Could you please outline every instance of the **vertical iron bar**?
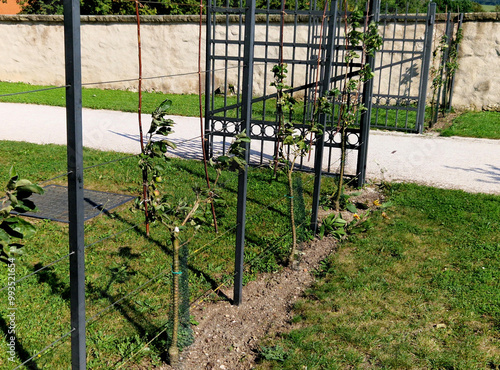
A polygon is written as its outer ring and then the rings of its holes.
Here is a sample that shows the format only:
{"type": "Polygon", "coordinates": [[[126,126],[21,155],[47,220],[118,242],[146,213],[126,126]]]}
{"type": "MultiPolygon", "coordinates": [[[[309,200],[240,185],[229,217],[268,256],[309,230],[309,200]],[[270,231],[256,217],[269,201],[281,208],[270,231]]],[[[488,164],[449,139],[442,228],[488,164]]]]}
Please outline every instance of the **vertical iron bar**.
{"type": "MultiPolygon", "coordinates": [[[[381,103],[380,99],[381,95],[382,74],[383,72],[383,60],[385,52],[385,48],[383,44],[379,54],[380,63],[379,70],[379,74],[377,96],[375,122],[375,126],[379,126],[378,120],[380,107],[381,103]]],[[[385,44],[385,35],[387,27],[388,4],[386,2],[385,13],[383,18],[384,20],[382,38],[385,44]]],[[[376,70],[374,67],[374,73],[376,70]]],[[[387,107],[387,100],[386,105],[387,107]]],[[[387,113],[387,108],[386,111],[387,113]]]]}
{"type": "MultiPolygon", "coordinates": [[[[318,216],[320,196],[322,171],[324,148],[324,139],[327,122],[327,116],[325,113],[321,113],[319,119],[320,126],[322,127],[322,131],[321,135],[316,135],[315,146],[315,156],[314,169],[315,177],[314,181],[313,198],[311,216],[311,228],[314,233],[317,233],[318,221],[318,216]]],[[[321,76],[322,80],[320,96],[322,97],[326,95],[330,87],[330,80],[332,72],[332,67],[334,55],[334,49],[336,45],[336,40],[337,20],[338,16],[337,11],[337,0],[333,0],[330,5],[329,27],[328,34],[328,39],[326,49],[327,53],[324,66],[324,75],[321,76]]]]}
{"type": "MultiPolygon", "coordinates": [[[[246,202],[247,188],[248,164],[250,157],[250,143],[244,143],[245,157],[247,163],[244,170],[240,170],[238,182],[237,219],[236,242],[235,264],[234,287],[233,304],[238,305],[242,304],[242,295],[243,273],[244,252],[246,217],[246,202]]],[[[253,70],[255,27],[255,20],[256,0],[247,0],[245,20],[244,68],[243,73],[242,110],[242,126],[246,131],[247,135],[250,135],[252,106],[253,70]]]]}
{"type": "MultiPolygon", "coordinates": [[[[360,134],[358,151],[356,176],[357,178],[357,186],[360,187],[364,185],[366,176],[366,168],[368,148],[368,142],[370,131],[370,124],[372,104],[373,94],[373,86],[374,84],[373,77],[363,84],[362,104],[367,109],[361,114],[360,123],[360,134]]],[[[369,24],[371,21],[378,22],[380,13],[380,0],[370,0],[369,9],[368,20],[369,24]]],[[[364,61],[374,69],[374,56],[367,56],[366,61],[364,61]]]]}
{"type": "MultiPolygon", "coordinates": [[[[450,83],[449,91],[448,108],[448,113],[451,112],[452,106],[453,91],[455,79],[455,73],[453,73],[450,83]]],[[[457,32],[458,33],[462,27],[464,13],[460,13],[458,17],[458,21],[457,32]]],[[[459,48],[459,44],[456,44],[456,52],[458,56],[459,48]]],[[[455,38],[457,37],[455,34],[455,38]]]]}
{"type": "Polygon", "coordinates": [[[86,338],[85,295],[85,264],[84,241],[84,206],[83,183],[83,156],[82,133],[81,60],[80,27],[80,4],[78,0],[64,0],[64,22],[66,89],[67,146],[68,190],[69,234],[70,266],[70,290],[71,324],[72,331],[71,340],[71,353],[72,369],[86,369],[86,338]]]}
{"type": "Polygon", "coordinates": [[[419,95],[417,107],[416,129],[418,133],[422,134],[424,125],[426,101],[430,66],[432,51],[432,46],[434,27],[435,21],[436,3],[431,2],[428,6],[427,17],[427,22],[424,43],[424,52],[422,58],[422,62],[421,77],[419,89],[419,95]]]}
{"type": "Polygon", "coordinates": [[[205,107],[204,138],[205,152],[209,158],[212,157],[211,145],[212,141],[210,133],[210,128],[212,117],[211,111],[213,108],[213,103],[211,106],[211,99],[213,99],[211,88],[212,88],[211,82],[215,67],[215,65],[212,71],[212,0],[208,0],[206,8],[206,41],[205,80],[205,107]]]}
{"type": "MultiPolygon", "coordinates": [[[[416,47],[418,41],[417,36],[417,31],[418,21],[416,18],[414,21],[413,39],[412,40],[413,44],[412,49],[412,58],[410,66],[409,74],[409,78],[407,91],[408,91],[407,97],[408,97],[407,101],[406,122],[405,127],[409,126],[408,125],[409,112],[410,98],[412,95],[412,85],[413,77],[412,72],[414,68],[417,59],[415,55],[417,54],[416,47]]],[[[418,129],[415,121],[415,126],[413,130],[417,133],[418,129]]],[[[416,16],[419,17],[418,8],[417,10],[416,16]]]]}
{"type": "MultiPolygon", "coordinates": [[[[394,54],[396,38],[397,20],[397,8],[396,10],[396,14],[394,15],[393,22],[393,30],[392,39],[391,54],[389,72],[388,82],[387,99],[387,103],[386,101],[387,106],[389,106],[391,102],[391,96],[392,75],[394,64],[394,58],[395,52],[394,54]]],[[[387,129],[388,123],[388,115],[389,109],[386,110],[385,122],[385,126],[387,129]]],[[[394,124],[394,129],[397,129],[397,119],[394,124]]]]}

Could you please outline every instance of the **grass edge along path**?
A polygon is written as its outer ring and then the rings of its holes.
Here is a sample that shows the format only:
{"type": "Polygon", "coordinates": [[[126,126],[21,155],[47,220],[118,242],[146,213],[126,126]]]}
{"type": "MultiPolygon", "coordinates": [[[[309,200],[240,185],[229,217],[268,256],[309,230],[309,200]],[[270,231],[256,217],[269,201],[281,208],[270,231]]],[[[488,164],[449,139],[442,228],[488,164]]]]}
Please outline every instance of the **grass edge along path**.
{"type": "MultiPolygon", "coordinates": [[[[465,112],[455,119],[450,127],[439,131],[442,136],[459,136],[496,139],[500,139],[500,112],[490,111],[472,112],[465,112]]],[[[93,109],[102,109],[129,112],[137,112],[138,93],[133,91],[91,88],[82,88],[82,101],[83,107],[93,109]]],[[[199,96],[194,94],[165,94],[161,92],[145,92],[143,94],[143,106],[142,111],[147,114],[152,112],[161,102],[168,98],[173,102],[168,114],[195,117],[199,116],[199,96]]],[[[7,102],[56,106],[65,106],[65,92],[64,88],[48,90],[24,94],[0,97],[0,102],[7,102]]],[[[34,85],[17,82],[0,82],[0,95],[52,88],[54,86],[34,85]]],[[[391,122],[395,117],[395,113],[390,110],[385,113],[372,116],[373,124],[377,118],[383,124],[386,118],[391,122]]],[[[216,108],[224,106],[224,95],[216,96],[215,102],[216,108]]],[[[261,116],[263,108],[261,102],[253,106],[254,113],[261,116]]],[[[274,115],[269,103],[266,107],[266,117],[270,118],[274,115]]],[[[236,96],[227,96],[228,104],[236,103],[236,96]]],[[[234,116],[235,111],[229,111],[228,116],[234,116]]],[[[412,115],[409,120],[416,119],[412,115]]]]}
{"type": "Polygon", "coordinates": [[[261,345],[259,368],[286,369],[335,369],[358,368],[407,369],[498,369],[500,365],[500,250],[500,196],[466,193],[462,191],[438,189],[410,184],[388,184],[388,198],[394,205],[385,212],[373,215],[374,226],[365,234],[353,236],[339,246],[339,250],[327,259],[317,273],[317,281],[294,306],[290,331],[272,336],[261,345]]]}
{"type": "Polygon", "coordinates": [[[470,137],[492,139],[500,139],[500,112],[490,111],[482,111],[480,112],[464,112],[453,120],[451,126],[440,130],[440,135],[446,137],[453,136],[470,137]]]}

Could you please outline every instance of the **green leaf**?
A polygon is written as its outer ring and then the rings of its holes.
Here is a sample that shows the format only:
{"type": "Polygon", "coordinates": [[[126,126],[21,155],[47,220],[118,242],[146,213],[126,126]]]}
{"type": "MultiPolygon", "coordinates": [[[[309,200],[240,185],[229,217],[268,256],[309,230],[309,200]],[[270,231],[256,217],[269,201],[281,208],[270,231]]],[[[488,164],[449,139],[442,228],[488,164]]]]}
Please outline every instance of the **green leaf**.
{"type": "Polygon", "coordinates": [[[17,181],[18,175],[14,167],[15,166],[11,166],[10,170],[9,171],[9,176],[12,180],[12,178],[16,178],[17,181]]]}
{"type": "Polygon", "coordinates": [[[319,238],[322,239],[324,237],[325,233],[325,226],[326,225],[322,224],[319,231],[319,238]]]}
{"type": "Polygon", "coordinates": [[[157,127],[158,127],[155,119],[153,119],[151,123],[150,130],[149,128],[148,134],[152,134],[156,131],[157,127]]]}
{"type": "Polygon", "coordinates": [[[357,209],[355,205],[351,203],[347,204],[346,208],[349,212],[354,213],[358,212],[357,211],[357,209]]]}
{"type": "Polygon", "coordinates": [[[177,148],[176,144],[168,140],[162,140],[163,144],[164,142],[165,144],[173,149],[176,149],[177,148]]]}
{"type": "Polygon", "coordinates": [[[32,236],[35,232],[36,230],[34,226],[30,223],[18,217],[13,217],[4,221],[4,223],[7,223],[9,228],[15,232],[16,233],[20,235],[20,238],[28,238],[32,236]]]}
{"type": "Polygon", "coordinates": [[[22,186],[31,185],[32,183],[32,182],[26,179],[21,179],[16,182],[16,188],[22,186]]]}
{"type": "Polygon", "coordinates": [[[170,99],[166,99],[161,103],[160,104],[156,110],[158,113],[162,113],[166,111],[172,106],[172,102],[170,99]]]}
{"type": "Polygon", "coordinates": [[[44,189],[41,187],[35,184],[19,186],[16,183],[16,190],[20,192],[27,192],[31,193],[42,194],[44,193],[44,189]]]}
{"type": "Polygon", "coordinates": [[[35,204],[32,202],[28,200],[23,200],[25,201],[19,201],[17,205],[14,208],[15,211],[21,213],[33,211],[38,211],[38,210],[35,204]]]}
{"type": "Polygon", "coordinates": [[[18,201],[16,196],[13,194],[9,192],[7,194],[9,201],[13,204],[11,205],[16,205],[18,201]]]}
{"type": "Polygon", "coordinates": [[[1,229],[0,229],[0,241],[2,241],[8,244],[10,243],[10,239],[11,240],[9,235],[5,230],[1,229]]]}

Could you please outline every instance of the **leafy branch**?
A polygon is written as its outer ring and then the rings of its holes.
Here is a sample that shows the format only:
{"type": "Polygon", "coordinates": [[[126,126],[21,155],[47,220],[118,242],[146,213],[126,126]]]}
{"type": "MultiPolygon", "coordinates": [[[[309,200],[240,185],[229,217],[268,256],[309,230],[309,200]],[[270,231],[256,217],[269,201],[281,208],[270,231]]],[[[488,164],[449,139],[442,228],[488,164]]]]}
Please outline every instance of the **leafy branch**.
{"type": "Polygon", "coordinates": [[[365,15],[363,11],[356,7],[348,17],[346,11],[345,26],[345,45],[346,53],[344,59],[346,72],[344,77],[342,89],[336,88],[329,91],[326,96],[319,100],[319,106],[318,110],[333,117],[335,105],[339,105],[337,120],[337,131],[341,136],[341,151],[339,181],[336,192],[332,196],[332,201],[337,212],[340,212],[340,201],[343,191],[347,149],[347,128],[354,125],[359,114],[367,109],[361,101],[361,93],[363,85],[375,76],[366,58],[374,55],[375,51],[379,49],[383,43],[383,38],[379,35],[377,23],[373,22],[368,23],[368,15],[365,15]],[[356,62],[361,64],[358,78],[348,78],[348,73],[356,62]],[[357,29],[362,27],[362,31],[357,29]]]}
{"type": "Polygon", "coordinates": [[[26,179],[21,179],[14,168],[15,167],[11,167],[9,173],[10,180],[7,182],[5,195],[1,200],[2,202],[0,212],[0,256],[8,258],[13,254],[21,254],[24,252],[20,249],[23,245],[18,241],[28,238],[34,234],[36,230],[34,226],[29,222],[17,216],[11,214],[12,210],[19,213],[34,212],[38,210],[36,206],[32,201],[28,199],[33,193],[39,194],[43,194],[44,190],[39,186],[26,179]]]}
{"type": "Polygon", "coordinates": [[[311,141],[305,138],[311,133],[321,133],[321,129],[319,125],[314,123],[316,120],[300,127],[296,127],[292,119],[295,106],[297,102],[295,98],[290,94],[284,91],[291,88],[284,83],[288,72],[286,64],[281,63],[274,66],[272,70],[274,75],[274,79],[271,85],[277,89],[276,113],[278,122],[278,126],[277,155],[274,162],[274,168],[275,174],[280,164],[287,177],[289,193],[290,221],[292,232],[292,244],[288,259],[289,265],[293,262],[297,253],[297,234],[295,222],[294,207],[293,173],[296,162],[300,157],[304,157],[311,151],[311,141]]]}

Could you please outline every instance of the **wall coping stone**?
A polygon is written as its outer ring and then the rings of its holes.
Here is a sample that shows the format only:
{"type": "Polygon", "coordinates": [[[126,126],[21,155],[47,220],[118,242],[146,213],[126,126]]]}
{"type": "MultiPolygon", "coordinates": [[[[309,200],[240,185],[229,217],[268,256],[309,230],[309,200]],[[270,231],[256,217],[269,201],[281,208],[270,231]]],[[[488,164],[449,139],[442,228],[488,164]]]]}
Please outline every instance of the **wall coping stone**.
{"type": "MultiPolygon", "coordinates": [[[[14,23],[30,22],[35,23],[63,23],[64,18],[63,15],[38,15],[19,14],[15,15],[0,15],[0,22],[5,23],[9,22],[14,23]]],[[[199,23],[199,15],[145,15],[141,17],[141,23],[149,24],[166,23],[199,23]]],[[[95,16],[85,15],[81,15],[81,23],[136,23],[136,19],[135,15],[99,15],[95,16]]],[[[464,13],[464,22],[500,22],[500,12],[482,12],[480,13],[464,13]]],[[[446,21],[447,14],[441,13],[436,15],[436,21],[446,21]]],[[[263,15],[257,15],[256,22],[265,22],[267,18],[263,15]]],[[[279,15],[269,17],[271,22],[280,22],[279,15]]],[[[294,22],[294,16],[285,16],[285,22],[294,22]]],[[[307,16],[300,16],[299,20],[307,21],[307,16]]],[[[237,16],[232,16],[233,21],[238,21],[237,16]]],[[[457,16],[457,13],[452,13],[452,18],[457,16]]],[[[202,22],[205,22],[205,16],[202,16],[202,22]]],[[[226,16],[220,16],[221,22],[226,16]]]]}

